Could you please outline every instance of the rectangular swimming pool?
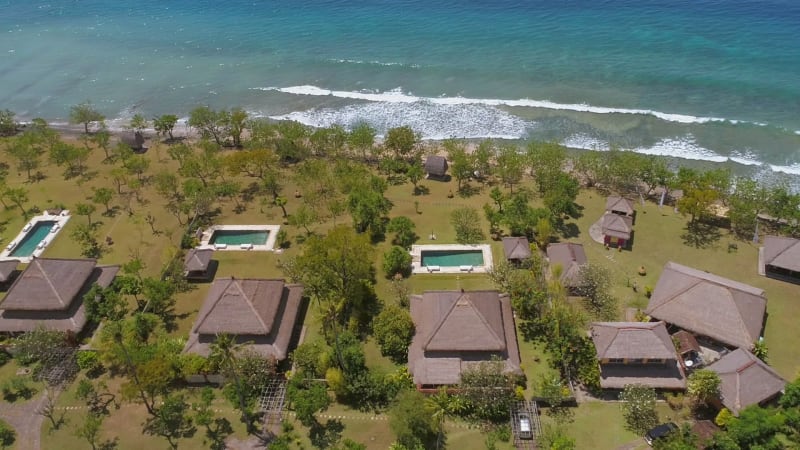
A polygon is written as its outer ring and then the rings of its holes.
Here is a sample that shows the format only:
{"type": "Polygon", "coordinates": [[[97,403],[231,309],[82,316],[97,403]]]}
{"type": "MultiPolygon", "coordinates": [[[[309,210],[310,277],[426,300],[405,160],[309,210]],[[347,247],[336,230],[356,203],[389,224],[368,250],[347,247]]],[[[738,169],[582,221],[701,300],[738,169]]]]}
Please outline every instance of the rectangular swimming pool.
{"type": "Polygon", "coordinates": [[[28,257],[32,255],[38,246],[50,233],[50,232],[56,224],[56,221],[38,221],[27,233],[17,246],[11,251],[10,256],[15,257],[28,257]]]}
{"type": "Polygon", "coordinates": [[[476,250],[421,250],[421,264],[423,267],[432,266],[449,267],[470,266],[484,266],[483,250],[478,249],[476,250]]]}
{"type": "Polygon", "coordinates": [[[232,246],[237,246],[242,244],[265,245],[269,236],[269,231],[263,230],[253,230],[219,229],[214,231],[208,244],[224,244],[232,246]]]}

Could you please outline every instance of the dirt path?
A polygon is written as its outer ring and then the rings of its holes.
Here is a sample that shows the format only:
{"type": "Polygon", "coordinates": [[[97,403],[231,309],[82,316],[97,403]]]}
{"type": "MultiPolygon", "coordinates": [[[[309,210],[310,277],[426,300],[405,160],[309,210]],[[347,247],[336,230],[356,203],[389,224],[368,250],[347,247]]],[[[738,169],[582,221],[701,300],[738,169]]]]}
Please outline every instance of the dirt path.
{"type": "Polygon", "coordinates": [[[0,409],[0,417],[11,425],[15,430],[17,435],[15,443],[18,449],[35,450],[40,450],[40,440],[43,420],[44,418],[36,413],[42,406],[46,400],[46,394],[43,392],[31,400],[24,402],[16,402],[12,404],[4,403],[0,409]]]}

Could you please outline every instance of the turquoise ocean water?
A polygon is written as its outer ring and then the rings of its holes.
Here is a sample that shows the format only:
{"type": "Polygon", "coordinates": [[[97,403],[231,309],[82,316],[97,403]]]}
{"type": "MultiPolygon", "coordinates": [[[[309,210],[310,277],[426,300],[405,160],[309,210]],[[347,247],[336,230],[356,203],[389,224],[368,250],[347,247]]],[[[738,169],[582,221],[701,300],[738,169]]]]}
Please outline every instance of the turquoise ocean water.
{"type": "Polygon", "coordinates": [[[242,106],[256,115],[295,119],[311,125],[368,121],[380,130],[408,123],[428,138],[487,137],[555,139],[574,147],[605,149],[614,146],[649,153],[718,161],[731,160],[776,171],[800,174],[800,3],[796,0],[666,0],[463,1],[419,0],[208,1],[0,0],[0,108],[10,108],[25,118],[40,116],[55,122],[65,121],[69,106],[89,99],[119,126],[134,113],[187,115],[190,108],[204,103],[216,108],[242,106]]]}

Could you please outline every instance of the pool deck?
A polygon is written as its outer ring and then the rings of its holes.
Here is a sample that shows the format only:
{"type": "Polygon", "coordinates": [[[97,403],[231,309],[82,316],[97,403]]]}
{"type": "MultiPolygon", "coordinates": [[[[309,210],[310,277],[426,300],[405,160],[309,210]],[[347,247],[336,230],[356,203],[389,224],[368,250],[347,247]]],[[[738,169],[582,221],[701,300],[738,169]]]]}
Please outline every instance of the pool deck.
{"type": "Polygon", "coordinates": [[[485,273],[493,267],[493,260],[491,248],[490,244],[476,244],[472,245],[452,244],[425,244],[421,245],[412,245],[411,251],[412,261],[412,273],[417,274],[435,274],[444,273],[448,274],[461,273],[485,273]],[[462,250],[482,250],[484,264],[480,266],[422,266],[422,251],[459,251],[462,250]]]}
{"type": "Polygon", "coordinates": [[[56,237],[59,234],[71,217],[69,211],[63,210],[59,215],[51,215],[46,212],[42,215],[35,216],[29,220],[23,228],[15,238],[3,246],[2,252],[0,252],[0,260],[17,260],[25,264],[30,263],[34,257],[40,257],[47,247],[56,237]],[[37,247],[31,255],[26,257],[18,256],[9,256],[16,247],[33,228],[37,223],[42,221],[46,222],[53,221],[57,223],[48,235],[37,247]]]}
{"type": "Polygon", "coordinates": [[[274,251],[274,249],[280,225],[214,225],[203,231],[198,249],[211,249],[217,251],[274,251]],[[266,243],[263,245],[255,245],[245,244],[239,245],[211,244],[210,241],[216,230],[231,230],[254,231],[269,231],[266,243]]]}

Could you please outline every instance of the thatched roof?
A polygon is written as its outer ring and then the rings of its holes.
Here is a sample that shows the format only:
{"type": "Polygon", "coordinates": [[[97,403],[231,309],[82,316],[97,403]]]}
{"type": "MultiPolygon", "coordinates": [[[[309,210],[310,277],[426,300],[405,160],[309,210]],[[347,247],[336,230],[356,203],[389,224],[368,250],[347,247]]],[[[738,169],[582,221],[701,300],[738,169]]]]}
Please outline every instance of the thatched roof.
{"type": "Polygon", "coordinates": [[[502,242],[505,255],[507,260],[520,260],[529,259],[531,256],[530,244],[527,238],[523,237],[503,237],[502,242]]]}
{"type": "Polygon", "coordinates": [[[748,406],[756,404],[772,399],[783,390],[787,382],[770,367],[750,352],[742,349],[737,349],[707,367],[717,373],[721,381],[720,388],[721,403],[732,412],[737,415],[740,410],[748,406]]]}
{"type": "Polygon", "coordinates": [[[235,335],[242,342],[252,342],[254,350],[280,360],[286,358],[291,335],[301,306],[303,287],[298,284],[287,284],[281,279],[245,279],[223,278],[214,281],[199,313],[184,351],[196,353],[207,356],[210,352],[210,345],[219,333],[235,335]]]}
{"type": "MultiPolygon", "coordinates": [[[[94,266],[94,260],[89,260],[92,264],[92,272],[83,280],[81,288],[74,294],[66,309],[12,309],[7,306],[5,300],[0,306],[5,309],[0,310],[0,332],[13,333],[31,331],[42,325],[47,329],[63,331],[80,332],[87,322],[83,300],[83,297],[95,283],[102,287],[109,287],[119,269],[119,266],[94,266]]],[[[16,289],[17,283],[33,266],[35,271],[40,270],[31,263],[26,270],[15,282],[11,289],[16,289]]],[[[79,263],[86,260],[59,260],[75,263],[79,263]]],[[[25,283],[32,283],[31,278],[25,283]]],[[[17,296],[22,291],[17,291],[17,296]]],[[[40,278],[39,282],[44,282],[40,278]]]]}
{"type": "Polygon", "coordinates": [[[580,278],[580,273],[581,267],[587,263],[588,261],[582,244],[572,243],[556,243],[554,244],[549,244],[547,248],[547,255],[550,266],[560,265],[562,269],[560,279],[563,285],[567,287],[576,287],[581,285],[580,278]]]}
{"type": "Polygon", "coordinates": [[[0,304],[0,308],[8,310],[49,311],[65,310],[70,306],[78,293],[92,274],[96,264],[96,260],[55,259],[35,258],[15,281],[10,288],[4,300],[0,304]]]}
{"type": "Polygon", "coordinates": [[[681,330],[677,332],[672,334],[672,339],[677,342],[677,350],[680,355],[684,355],[692,351],[699,353],[701,350],[699,345],[694,335],[690,333],[685,330],[681,330]]]}
{"type": "Polygon", "coordinates": [[[424,169],[426,173],[434,176],[441,177],[445,175],[448,169],[448,165],[447,160],[443,156],[435,155],[429,155],[424,164],[424,169]]]}
{"type": "Polygon", "coordinates": [[[142,133],[138,131],[134,132],[123,133],[120,137],[120,141],[134,150],[140,150],[144,148],[145,139],[142,133]]]}
{"type": "Polygon", "coordinates": [[[4,260],[0,262],[0,283],[3,283],[9,280],[9,279],[13,274],[16,270],[19,264],[19,260],[4,260]]]}
{"type": "Polygon", "coordinates": [[[764,264],[773,266],[789,270],[796,272],[800,272],[800,239],[796,239],[787,237],[771,236],[765,236],[763,248],[764,256],[764,264]]]}
{"type": "Polygon", "coordinates": [[[602,231],[603,235],[609,236],[622,239],[629,240],[632,229],[632,217],[628,216],[623,216],[612,213],[605,213],[602,219],[602,231]]]}
{"type": "Polygon", "coordinates": [[[204,271],[207,269],[213,254],[213,249],[197,249],[195,248],[188,251],[184,261],[184,270],[189,272],[204,271]]]}
{"type": "Polygon", "coordinates": [[[675,348],[668,333],[664,322],[596,322],[591,325],[591,335],[595,345],[598,359],[676,359],[677,355],[675,348]]]}
{"type": "Polygon", "coordinates": [[[444,385],[457,384],[460,380],[460,374],[469,364],[498,357],[505,362],[506,370],[520,374],[520,360],[509,296],[495,291],[429,291],[411,298],[411,315],[417,329],[409,350],[409,368],[417,384],[432,385],[444,385]]]}
{"type": "Polygon", "coordinates": [[[633,215],[635,210],[633,202],[629,199],[623,197],[615,196],[608,196],[606,204],[606,208],[605,208],[607,212],[620,213],[626,215],[633,215]]]}
{"type": "Polygon", "coordinates": [[[704,335],[726,345],[750,349],[761,334],[766,306],[766,298],[763,290],[705,272],[677,264],[668,261],[653,292],[645,313],[656,319],[661,320],[700,335],[704,335]]]}

